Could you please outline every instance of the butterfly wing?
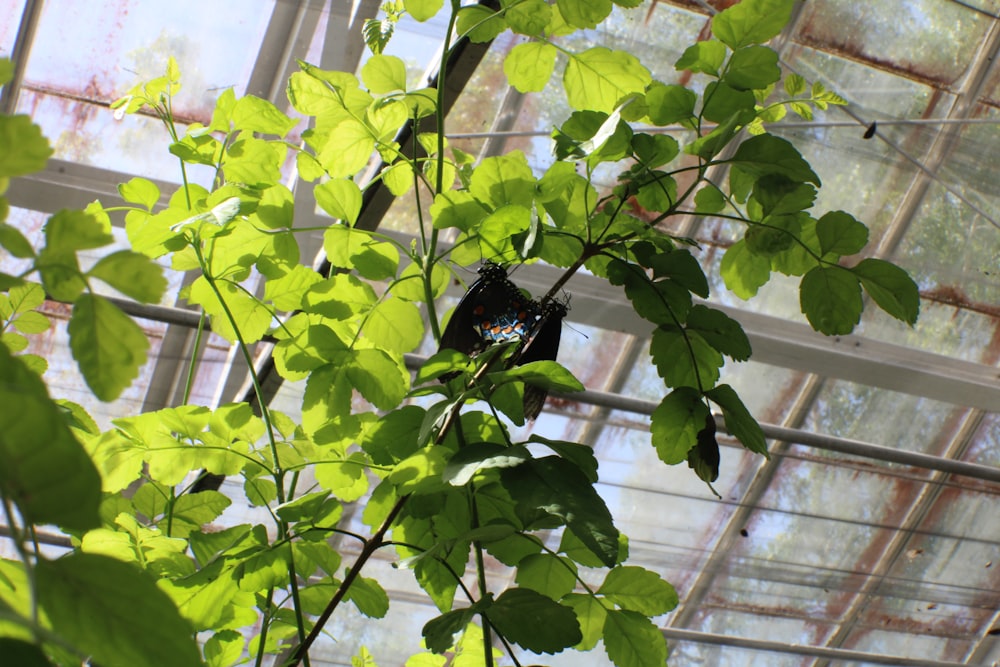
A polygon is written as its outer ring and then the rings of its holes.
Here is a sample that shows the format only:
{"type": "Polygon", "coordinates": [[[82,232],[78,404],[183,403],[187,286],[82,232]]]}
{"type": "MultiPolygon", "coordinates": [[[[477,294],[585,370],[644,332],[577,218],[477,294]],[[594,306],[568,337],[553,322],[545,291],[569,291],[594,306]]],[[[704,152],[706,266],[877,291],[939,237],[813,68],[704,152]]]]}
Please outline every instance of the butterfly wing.
{"type": "Polygon", "coordinates": [[[458,303],[441,337],[440,349],[451,348],[471,356],[485,348],[480,324],[483,316],[483,309],[498,300],[498,294],[506,298],[509,285],[513,285],[507,278],[507,271],[498,264],[487,262],[479,270],[480,276],[458,303]]]}
{"type": "MultiPolygon", "coordinates": [[[[534,334],[530,344],[519,359],[518,364],[523,364],[535,361],[550,360],[556,360],[561,337],[562,321],[568,313],[567,304],[556,301],[550,301],[541,311],[537,330],[534,334]]],[[[525,417],[530,420],[536,419],[540,413],[547,396],[547,389],[529,384],[525,384],[523,401],[525,417]]]]}

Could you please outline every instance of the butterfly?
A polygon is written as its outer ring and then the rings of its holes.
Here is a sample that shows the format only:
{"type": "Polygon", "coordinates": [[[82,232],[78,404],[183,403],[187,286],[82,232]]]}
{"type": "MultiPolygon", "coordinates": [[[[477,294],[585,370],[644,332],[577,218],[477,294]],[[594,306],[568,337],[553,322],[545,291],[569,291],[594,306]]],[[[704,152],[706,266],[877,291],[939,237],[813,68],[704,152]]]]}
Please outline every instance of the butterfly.
{"type": "MultiPolygon", "coordinates": [[[[505,268],[493,262],[486,262],[479,270],[480,277],[470,288],[457,305],[441,337],[441,348],[451,348],[471,356],[477,354],[492,344],[516,341],[531,341],[517,361],[518,365],[535,361],[556,359],[560,342],[562,321],[568,313],[567,303],[552,300],[543,307],[537,301],[526,299],[524,293],[509,279],[505,268]]],[[[524,415],[533,421],[539,415],[547,396],[547,389],[526,384],[524,394],[524,415]]],[[[443,382],[457,375],[453,373],[441,377],[443,382]]]]}
{"type": "Polygon", "coordinates": [[[525,339],[538,319],[537,304],[527,299],[518,287],[508,279],[506,269],[500,265],[492,262],[486,262],[479,270],[479,278],[462,298],[454,310],[441,338],[440,348],[452,348],[470,356],[480,352],[491,344],[525,339]]]}
{"type": "MultiPolygon", "coordinates": [[[[568,312],[568,303],[551,300],[543,307],[534,306],[540,313],[536,324],[531,334],[531,341],[518,360],[519,365],[535,361],[550,360],[555,362],[560,344],[562,323],[568,312]]],[[[536,419],[540,413],[548,394],[547,389],[529,384],[525,384],[523,401],[525,417],[530,420],[536,419]]]]}

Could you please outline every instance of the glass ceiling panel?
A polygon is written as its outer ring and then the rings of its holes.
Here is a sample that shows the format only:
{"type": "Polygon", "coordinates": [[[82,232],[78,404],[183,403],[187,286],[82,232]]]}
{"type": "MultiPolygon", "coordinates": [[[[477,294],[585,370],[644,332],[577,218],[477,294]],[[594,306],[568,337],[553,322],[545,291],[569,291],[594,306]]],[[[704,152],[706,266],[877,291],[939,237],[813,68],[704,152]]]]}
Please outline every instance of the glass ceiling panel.
{"type": "Polygon", "coordinates": [[[204,122],[209,118],[219,91],[232,86],[242,94],[256,60],[258,48],[271,15],[275,0],[212,0],[212,20],[191,20],[204,14],[205,4],[199,0],[175,0],[166,12],[160,4],[135,0],[119,0],[100,5],[62,0],[49,0],[42,4],[42,12],[25,72],[25,85],[75,99],[84,99],[106,103],[114,99],[139,81],[163,75],[168,55],[176,58],[182,73],[184,94],[175,99],[174,112],[180,117],[194,118],[204,122]]]}
{"type": "MultiPolygon", "coordinates": [[[[175,3],[169,13],[154,3],[123,0],[103,7],[60,0],[43,4],[18,103],[18,110],[30,114],[52,141],[58,158],[180,183],[177,160],[165,150],[168,139],[161,122],[149,116],[130,115],[118,122],[106,106],[138,82],[163,75],[168,56],[176,56],[183,78],[181,93],[173,99],[173,109],[183,134],[185,121],[209,122],[216,98],[224,88],[233,87],[242,95],[257,57],[257,53],[275,1],[271,0],[225,0],[213,6],[226,20],[191,21],[204,9],[202,3],[192,0],[175,3]]],[[[187,169],[190,181],[209,184],[214,171],[200,165],[187,169]]]]}
{"type": "MultiPolygon", "coordinates": [[[[859,629],[849,638],[843,647],[873,653],[928,660],[958,660],[964,656],[964,648],[968,643],[957,641],[944,641],[939,637],[918,632],[896,632],[880,629],[859,629]]],[[[840,664],[853,667],[864,663],[845,662],[840,664]]]]}
{"type": "MultiPolygon", "coordinates": [[[[964,455],[962,459],[973,462],[1000,467],[1000,414],[986,414],[978,430],[971,439],[971,445],[964,455]]],[[[997,563],[1000,565],[1000,558],[997,563]]]]}
{"type": "MultiPolygon", "coordinates": [[[[883,313],[872,310],[866,312],[857,333],[870,338],[968,361],[995,365],[998,352],[996,336],[997,320],[994,315],[967,308],[965,303],[954,299],[943,290],[933,290],[924,291],[925,296],[921,301],[920,317],[914,327],[909,327],[883,313]]],[[[898,259],[901,264],[906,265],[905,259],[898,259]]]]}
{"type": "Polygon", "coordinates": [[[9,57],[13,51],[14,43],[20,23],[24,4],[24,0],[2,0],[0,3],[0,56],[9,57]]]}
{"type": "Polygon", "coordinates": [[[890,3],[860,3],[853,0],[828,0],[820,3],[806,2],[796,26],[796,39],[842,53],[854,59],[863,59],[875,64],[904,72],[916,78],[933,81],[946,86],[954,86],[966,71],[990,25],[990,18],[950,0],[908,0],[890,3]]]}
{"type": "Polygon", "coordinates": [[[771,667],[805,667],[812,663],[810,659],[788,654],[739,648],[727,646],[698,643],[680,640],[671,643],[670,663],[682,666],[742,667],[746,665],[767,665],[771,667]]]}
{"type": "Polygon", "coordinates": [[[885,445],[906,450],[937,454],[946,446],[948,436],[942,437],[942,432],[956,417],[956,408],[949,404],[911,395],[856,384],[844,381],[828,380],[824,384],[802,428],[809,431],[885,445]]]}
{"type": "Polygon", "coordinates": [[[996,259],[1000,254],[1000,230],[963,204],[938,184],[932,184],[897,253],[902,266],[908,270],[916,269],[916,279],[921,288],[961,306],[990,311],[1000,300],[1000,285],[996,279],[996,259]]]}
{"type": "MultiPolygon", "coordinates": [[[[170,140],[162,122],[153,117],[135,114],[117,121],[105,104],[95,104],[62,96],[52,95],[25,88],[19,97],[17,112],[29,114],[51,140],[55,158],[128,173],[138,173],[146,177],[180,184],[181,176],[177,158],[166,150],[170,140]]],[[[214,175],[214,170],[204,165],[186,165],[186,170],[190,181],[208,187],[214,175]]],[[[186,126],[179,126],[178,131],[183,134],[186,126]]]]}

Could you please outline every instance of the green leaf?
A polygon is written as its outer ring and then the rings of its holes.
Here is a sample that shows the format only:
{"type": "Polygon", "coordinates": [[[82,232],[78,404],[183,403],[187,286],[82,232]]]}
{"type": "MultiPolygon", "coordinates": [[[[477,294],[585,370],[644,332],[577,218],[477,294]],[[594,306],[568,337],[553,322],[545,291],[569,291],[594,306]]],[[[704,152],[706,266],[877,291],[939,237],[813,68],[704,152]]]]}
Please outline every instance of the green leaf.
{"type": "Polygon", "coordinates": [[[71,350],[89,387],[100,400],[109,401],[116,399],[138,374],[139,368],[145,363],[149,342],[141,328],[130,318],[105,298],[92,294],[84,294],[76,300],[68,327],[71,350]]]}
{"type": "Polygon", "coordinates": [[[702,400],[698,391],[691,387],[683,386],[674,390],[664,398],[654,411],[651,418],[652,443],[660,459],[671,466],[686,460],[688,451],[697,444],[697,434],[704,426],[706,417],[710,417],[709,410],[702,400]]]}
{"type": "Polygon", "coordinates": [[[743,239],[734,244],[725,252],[720,267],[720,273],[727,288],[740,298],[745,300],[755,296],[759,288],[768,282],[770,275],[770,261],[765,257],[752,253],[743,239]]]}
{"type": "Polygon", "coordinates": [[[603,628],[608,610],[599,599],[589,594],[570,594],[561,600],[561,604],[570,607],[576,615],[582,634],[583,639],[574,648],[580,651],[588,651],[594,648],[603,636],[603,628]]]}
{"type": "Polygon", "coordinates": [[[753,184],[753,199],[760,204],[764,216],[776,216],[795,213],[810,208],[815,200],[817,192],[813,185],[794,181],[782,175],[774,174],[761,177],[753,184]]]}
{"type": "Polygon", "coordinates": [[[556,0],[556,5],[563,19],[567,24],[576,28],[587,29],[593,29],[609,15],[612,9],[612,0],[556,0]]]}
{"type": "Polygon", "coordinates": [[[703,427],[698,431],[696,445],[688,451],[687,461],[690,468],[694,470],[697,476],[708,484],[710,489],[717,495],[719,494],[711,487],[711,483],[717,480],[719,475],[721,458],[719,445],[716,437],[717,427],[713,417],[709,415],[705,420],[703,427]]]}
{"type": "Polygon", "coordinates": [[[697,213],[709,214],[721,212],[726,208],[727,203],[723,194],[714,184],[707,184],[697,191],[694,198],[697,213]]]}
{"type": "Polygon", "coordinates": [[[749,412],[735,391],[729,385],[723,384],[708,391],[705,395],[722,409],[726,427],[730,434],[737,438],[747,449],[756,453],[768,456],[767,444],[761,427],[749,412]]]}
{"type": "Polygon", "coordinates": [[[365,337],[379,347],[394,353],[408,353],[417,348],[423,340],[424,326],[419,309],[413,303],[394,297],[389,297],[377,304],[370,313],[364,329],[365,337]]]}
{"type": "Polygon", "coordinates": [[[303,299],[312,286],[322,282],[322,276],[310,267],[296,263],[288,273],[279,278],[267,280],[265,287],[264,300],[272,303],[277,310],[292,311],[301,308],[303,299]]]}
{"type": "Polygon", "coordinates": [[[426,411],[419,406],[409,405],[386,414],[365,431],[361,447],[371,458],[373,462],[379,465],[389,465],[402,460],[416,452],[420,445],[417,436],[426,411]]]}
{"type": "Polygon", "coordinates": [[[800,305],[810,324],[816,331],[829,335],[844,335],[850,333],[859,321],[863,306],[859,277],[849,270],[839,267],[817,266],[804,275],[800,284],[800,305]]]}
{"type": "Polygon", "coordinates": [[[555,65],[557,50],[553,45],[542,42],[529,42],[515,45],[504,59],[504,72],[510,84],[521,93],[538,92],[544,89],[551,78],[555,65]]]}
{"type": "Polygon", "coordinates": [[[840,255],[850,255],[861,251],[868,242],[869,233],[867,227],[848,213],[841,211],[831,211],[820,217],[816,224],[816,234],[818,238],[822,255],[829,253],[840,255]]]}
{"type": "Polygon", "coordinates": [[[677,185],[673,178],[663,171],[653,171],[648,174],[649,180],[644,183],[640,182],[638,191],[635,197],[640,206],[651,211],[666,211],[672,207],[677,200],[677,185]]]}
{"type": "Polygon", "coordinates": [[[701,72],[718,77],[727,52],[724,44],[716,40],[702,40],[688,47],[675,64],[676,70],[688,70],[692,72],[701,72]]]}
{"type": "Polygon", "coordinates": [[[623,609],[634,611],[650,617],[666,613],[674,609],[680,601],[674,587],[654,572],[638,566],[618,566],[609,571],[597,592],[623,609]]]}
{"type": "Polygon", "coordinates": [[[656,277],[668,278],[679,284],[692,293],[703,298],[709,298],[709,287],[707,279],[697,259],[686,249],[676,249],[665,253],[657,254],[650,263],[656,277]]]}
{"type": "Polygon", "coordinates": [[[536,180],[524,154],[519,149],[500,156],[493,156],[485,158],[472,174],[468,191],[479,201],[496,209],[513,204],[530,210],[533,205],[536,180]]]}
{"type": "Polygon", "coordinates": [[[546,553],[544,554],[531,554],[522,559],[518,564],[515,580],[519,586],[534,590],[554,600],[558,600],[572,592],[576,584],[576,566],[570,559],[546,553]]]}
{"type": "Polygon", "coordinates": [[[723,79],[729,86],[738,90],[745,90],[764,89],[780,79],[781,71],[778,65],[778,54],[773,49],[763,46],[747,46],[736,50],[733,54],[727,67],[723,79]]]}
{"type": "Polygon", "coordinates": [[[230,112],[230,119],[232,123],[232,129],[284,137],[298,122],[282,112],[270,101],[249,94],[242,97],[237,98],[230,112]]]}
{"type": "Polygon", "coordinates": [[[361,122],[349,116],[345,116],[333,126],[317,154],[317,159],[332,179],[351,177],[366,166],[375,148],[375,139],[367,127],[361,122]]]}
{"type": "Polygon", "coordinates": [[[811,182],[820,187],[819,178],[790,142],[766,133],[748,139],[739,146],[733,155],[732,162],[740,167],[745,172],[759,177],[771,174],[781,174],[795,182],[811,182]]]}
{"type": "Polygon", "coordinates": [[[543,0],[527,0],[507,8],[505,15],[506,21],[514,33],[530,36],[539,36],[549,24],[552,19],[553,8],[543,0]]]}
{"type": "Polygon", "coordinates": [[[383,280],[395,277],[399,261],[399,251],[392,243],[375,240],[369,232],[353,229],[344,225],[331,225],[324,233],[324,247],[331,265],[355,269],[361,276],[370,280],[383,280]]]}
{"type": "Polygon", "coordinates": [[[501,12],[495,11],[485,6],[477,4],[463,7],[458,11],[456,26],[458,33],[467,36],[470,41],[476,43],[483,43],[490,42],[508,27],[501,12]]]}
{"type": "Polygon", "coordinates": [[[122,250],[107,256],[98,261],[87,274],[91,276],[100,279],[120,292],[142,303],[156,303],[160,301],[167,287],[167,281],[163,274],[162,267],[144,255],[130,250],[122,250]]]}
{"type": "Polygon", "coordinates": [[[229,667],[237,663],[243,654],[245,640],[241,634],[234,630],[222,630],[209,637],[204,646],[204,653],[208,667],[229,667]]]}
{"type": "Polygon", "coordinates": [[[336,498],[344,502],[354,502],[363,496],[368,490],[369,484],[364,472],[368,462],[363,454],[354,452],[347,456],[345,460],[327,463],[319,463],[314,466],[315,478],[320,487],[331,491],[336,498]]]}
{"type": "Polygon", "coordinates": [[[639,316],[658,324],[671,324],[685,320],[692,303],[690,292],[683,286],[677,282],[668,278],[651,282],[643,269],[618,260],[614,260],[608,266],[608,278],[612,284],[625,286],[625,292],[639,316]]]}
{"type": "Polygon", "coordinates": [[[347,591],[346,598],[352,601],[363,615],[370,618],[384,618],[389,608],[389,597],[385,591],[376,579],[357,576],[347,591]]]}
{"type": "Polygon", "coordinates": [[[582,391],[586,388],[568,369],[554,361],[537,361],[523,364],[501,372],[489,374],[488,378],[496,384],[513,379],[521,380],[549,391],[556,391],[565,393],[582,391]]]}
{"type": "MultiPolygon", "coordinates": [[[[0,223],[0,246],[2,246],[13,256],[19,258],[27,258],[35,256],[35,251],[31,244],[18,229],[6,223],[0,223]]],[[[6,216],[0,216],[1,219],[6,216]]]]}
{"type": "Polygon", "coordinates": [[[676,84],[666,85],[656,82],[648,88],[645,96],[650,120],[654,125],[663,126],[686,121],[693,118],[697,97],[695,93],[687,88],[676,84]]]}
{"type": "Polygon", "coordinates": [[[139,664],[154,667],[182,667],[203,665],[192,627],[181,617],[173,603],[152,579],[134,566],[100,555],[75,553],[55,561],[40,560],[35,569],[39,600],[55,631],[97,662],[108,667],[132,667],[139,664]]]}
{"type": "Polygon", "coordinates": [[[284,160],[284,153],[280,143],[265,141],[242,133],[238,139],[228,146],[221,163],[227,180],[255,187],[268,187],[281,180],[280,169],[284,160]]]}
{"type": "Polygon", "coordinates": [[[26,175],[43,170],[53,151],[38,125],[34,124],[27,115],[0,115],[0,178],[6,178],[26,175]]]}
{"type": "Polygon", "coordinates": [[[697,332],[693,330],[681,331],[673,327],[660,326],[653,332],[650,345],[650,353],[660,375],[667,387],[676,387],[687,386],[708,389],[715,385],[719,377],[719,372],[724,362],[722,355],[697,332]]]}
{"type": "MultiPolygon", "coordinates": [[[[52,667],[53,663],[49,661],[44,652],[35,644],[9,637],[0,637],[0,653],[9,664],[19,667],[52,667]]],[[[0,605],[0,616],[2,616],[3,607],[0,605]]]]}
{"type": "Polygon", "coordinates": [[[632,55],[623,51],[613,51],[604,47],[594,47],[581,53],[571,55],[565,70],[563,80],[568,100],[572,109],[602,111],[611,114],[624,98],[634,93],[643,93],[651,80],[650,72],[632,55]]]}
{"type": "Polygon", "coordinates": [[[137,204],[151,211],[158,202],[160,197],[160,189],[151,181],[141,177],[134,177],[126,183],[120,184],[117,189],[123,200],[130,203],[137,204]]]}
{"type": "Polygon", "coordinates": [[[80,210],[73,210],[63,209],[49,218],[44,227],[46,244],[46,249],[52,251],[72,251],[99,248],[114,242],[110,231],[110,224],[105,216],[104,220],[99,219],[96,215],[80,210]]]}
{"type": "Polygon", "coordinates": [[[475,474],[481,470],[516,467],[532,457],[523,446],[505,447],[496,443],[484,442],[467,444],[453,455],[443,470],[442,477],[445,481],[454,486],[462,486],[470,482],[475,474]]]}
{"type": "MultiPolygon", "coordinates": [[[[745,121],[745,110],[734,113],[710,132],[686,145],[683,150],[690,155],[696,155],[705,160],[710,160],[725,148],[735,135],[736,131],[745,121]]],[[[732,167],[730,172],[735,171],[736,167],[732,167]]]]}
{"type": "Polygon", "coordinates": [[[9,303],[12,309],[11,314],[25,314],[33,312],[33,310],[44,303],[46,297],[44,291],[41,286],[36,283],[25,283],[25,284],[10,288],[8,292],[9,303]]]}
{"type": "Polygon", "coordinates": [[[633,611],[610,610],[607,614],[604,625],[604,641],[607,654],[616,667],[647,667],[653,665],[665,665],[667,660],[667,648],[664,636],[646,616],[633,611]]]}
{"type": "MultiPolygon", "coordinates": [[[[400,160],[385,168],[381,173],[382,179],[389,191],[394,195],[398,197],[404,195],[413,187],[414,179],[414,174],[413,165],[408,161],[404,160],[400,160]]],[[[428,177],[433,182],[434,178],[428,177]]]]}
{"type": "Polygon", "coordinates": [[[486,615],[499,633],[507,639],[530,651],[537,653],[556,653],[581,641],[582,636],[576,616],[572,610],[533,590],[526,588],[512,588],[505,591],[486,611],[486,615]]]}
{"type": "Polygon", "coordinates": [[[712,34],[734,50],[753,44],[762,44],[780,33],[790,19],[794,0],[744,0],[715,15],[712,20],[712,34]]]}
{"type": "Polygon", "coordinates": [[[371,92],[377,94],[385,94],[397,91],[405,91],[407,82],[406,71],[406,66],[401,58],[378,54],[371,57],[362,68],[361,73],[362,80],[371,92]]]}
{"type": "Polygon", "coordinates": [[[734,116],[739,124],[744,124],[753,118],[754,112],[755,99],[752,93],[748,91],[738,90],[721,81],[712,81],[705,87],[702,116],[706,119],[721,123],[734,116]]]}
{"type": "Polygon", "coordinates": [[[4,462],[0,469],[0,488],[5,496],[13,500],[29,522],[40,524],[56,524],[68,529],[86,530],[99,524],[98,507],[100,500],[101,480],[90,458],[70,431],[58,405],[50,400],[44,382],[19,359],[11,356],[5,347],[0,346],[0,403],[5,407],[0,413],[0,458],[4,462]]]}
{"type": "Polygon", "coordinates": [[[633,151],[637,159],[647,168],[655,168],[671,162],[679,153],[679,146],[676,139],[668,135],[652,135],[642,133],[633,135],[631,143],[633,151]]]}
{"type": "Polygon", "coordinates": [[[444,0],[403,0],[403,5],[408,13],[416,20],[420,22],[426,21],[435,16],[442,7],[444,0]]]}
{"type": "Polygon", "coordinates": [[[618,530],[614,527],[612,518],[603,500],[597,493],[584,473],[574,464],[557,457],[546,457],[528,461],[517,467],[500,471],[503,485],[517,502],[527,508],[541,511],[561,519],[585,545],[610,568],[618,561],[618,530]]]}
{"type": "Polygon", "coordinates": [[[31,311],[22,314],[14,320],[13,325],[14,329],[24,334],[32,334],[44,332],[49,329],[50,325],[49,319],[40,312],[31,311]]]}
{"type": "Polygon", "coordinates": [[[402,401],[409,386],[409,374],[401,367],[401,363],[393,359],[384,349],[362,349],[355,351],[346,370],[348,379],[364,398],[380,410],[389,410],[395,408],[402,401]]]}
{"type": "Polygon", "coordinates": [[[783,86],[785,91],[788,96],[793,97],[799,95],[805,91],[807,86],[805,80],[800,74],[790,73],[785,78],[783,86]]]}
{"type": "Polygon", "coordinates": [[[436,653],[444,653],[454,646],[458,638],[476,613],[473,608],[463,608],[450,611],[427,622],[422,629],[422,635],[428,649],[436,653]]]}
{"type": "Polygon", "coordinates": [[[10,58],[5,57],[0,59],[0,86],[4,86],[12,80],[15,72],[14,64],[10,58]]]}
{"type": "Polygon", "coordinates": [[[796,248],[796,240],[801,234],[801,222],[798,215],[769,216],[763,224],[751,224],[745,232],[744,240],[748,249],[754,254],[764,257],[771,258],[796,248]]]}
{"type": "Polygon", "coordinates": [[[529,438],[529,442],[537,442],[543,444],[564,459],[573,463],[582,471],[592,483],[596,483],[598,479],[598,462],[594,454],[592,447],[578,443],[554,440],[549,439],[533,433],[529,438]]]}
{"type": "Polygon", "coordinates": [[[745,361],[751,357],[751,345],[743,329],[739,323],[721,311],[695,304],[688,316],[687,327],[690,331],[695,331],[713,347],[720,352],[736,361],[745,361]]]}
{"type": "MultiPolygon", "coordinates": [[[[203,526],[209,524],[219,517],[225,509],[229,507],[232,501],[225,495],[217,491],[207,490],[201,492],[182,495],[174,501],[170,537],[186,537],[192,532],[201,530],[203,526]]],[[[166,521],[161,528],[166,529],[166,521]]]]}
{"type": "Polygon", "coordinates": [[[273,315],[268,307],[239,286],[227,280],[216,280],[214,284],[222,295],[223,302],[204,276],[199,276],[192,284],[188,293],[189,303],[201,305],[211,317],[212,331],[234,344],[238,339],[236,331],[239,331],[244,342],[251,343],[259,341],[270,328],[273,315]],[[228,318],[231,313],[233,321],[228,318]]]}
{"type": "Polygon", "coordinates": [[[884,311],[896,318],[911,325],[917,321],[920,305],[918,287],[904,270],[884,260],[869,258],[862,261],[850,270],[860,279],[866,291],[884,311]]]}
{"type": "Polygon", "coordinates": [[[447,464],[447,453],[440,447],[423,448],[397,465],[387,479],[396,486],[397,492],[401,495],[415,493],[427,493],[441,490],[443,472],[447,464]]]}
{"type": "Polygon", "coordinates": [[[429,207],[435,229],[445,229],[449,227],[455,227],[465,231],[475,226],[489,214],[485,207],[467,191],[448,191],[435,195],[433,204],[429,207]]]}

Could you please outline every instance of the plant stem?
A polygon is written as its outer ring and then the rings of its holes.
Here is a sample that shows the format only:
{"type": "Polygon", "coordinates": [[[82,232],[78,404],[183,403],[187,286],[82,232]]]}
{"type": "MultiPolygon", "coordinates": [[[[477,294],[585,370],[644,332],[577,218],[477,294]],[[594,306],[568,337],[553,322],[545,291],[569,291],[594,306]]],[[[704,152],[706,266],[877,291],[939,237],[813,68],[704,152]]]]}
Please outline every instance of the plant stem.
{"type": "Polygon", "coordinates": [[[263,660],[265,652],[265,646],[268,630],[268,617],[273,598],[274,589],[272,585],[268,590],[261,620],[261,630],[259,636],[258,648],[255,663],[255,667],[262,667],[263,660]]]}
{"type": "Polygon", "coordinates": [[[24,536],[23,531],[17,529],[14,519],[14,514],[10,499],[4,494],[0,493],[0,500],[4,508],[8,528],[16,550],[23,563],[26,578],[28,582],[28,592],[33,638],[38,642],[37,630],[39,623],[39,613],[34,569],[27,551],[24,546],[24,536]]]}
{"type": "MultiPolygon", "coordinates": [[[[485,599],[489,593],[483,554],[482,543],[476,539],[473,543],[475,551],[478,583],[480,600],[485,599]]],[[[484,661],[485,667],[493,667],[492,627],[485,611],[481,615],[481,622],[483,639],[484,661]]],[[[474,530],[479,527],[478,510],[475,497],[475,485],[470,483],[470,504],[472,529],[474,530]]]]}
{"type": "Polygon", "coordinates": [[[392,524],[407,502],[409,496],[403,496],[395,504],[375,534],[367,541],[342,582],[321,615],[317,619],[313,628],[305,640],[300,643],[293,653],[291,660],[285,667],[296,667],[305,657],[331,615],[345,595],[365,564],[375,552],[379,548],[383,545],[385,536],[392,524]]]}

